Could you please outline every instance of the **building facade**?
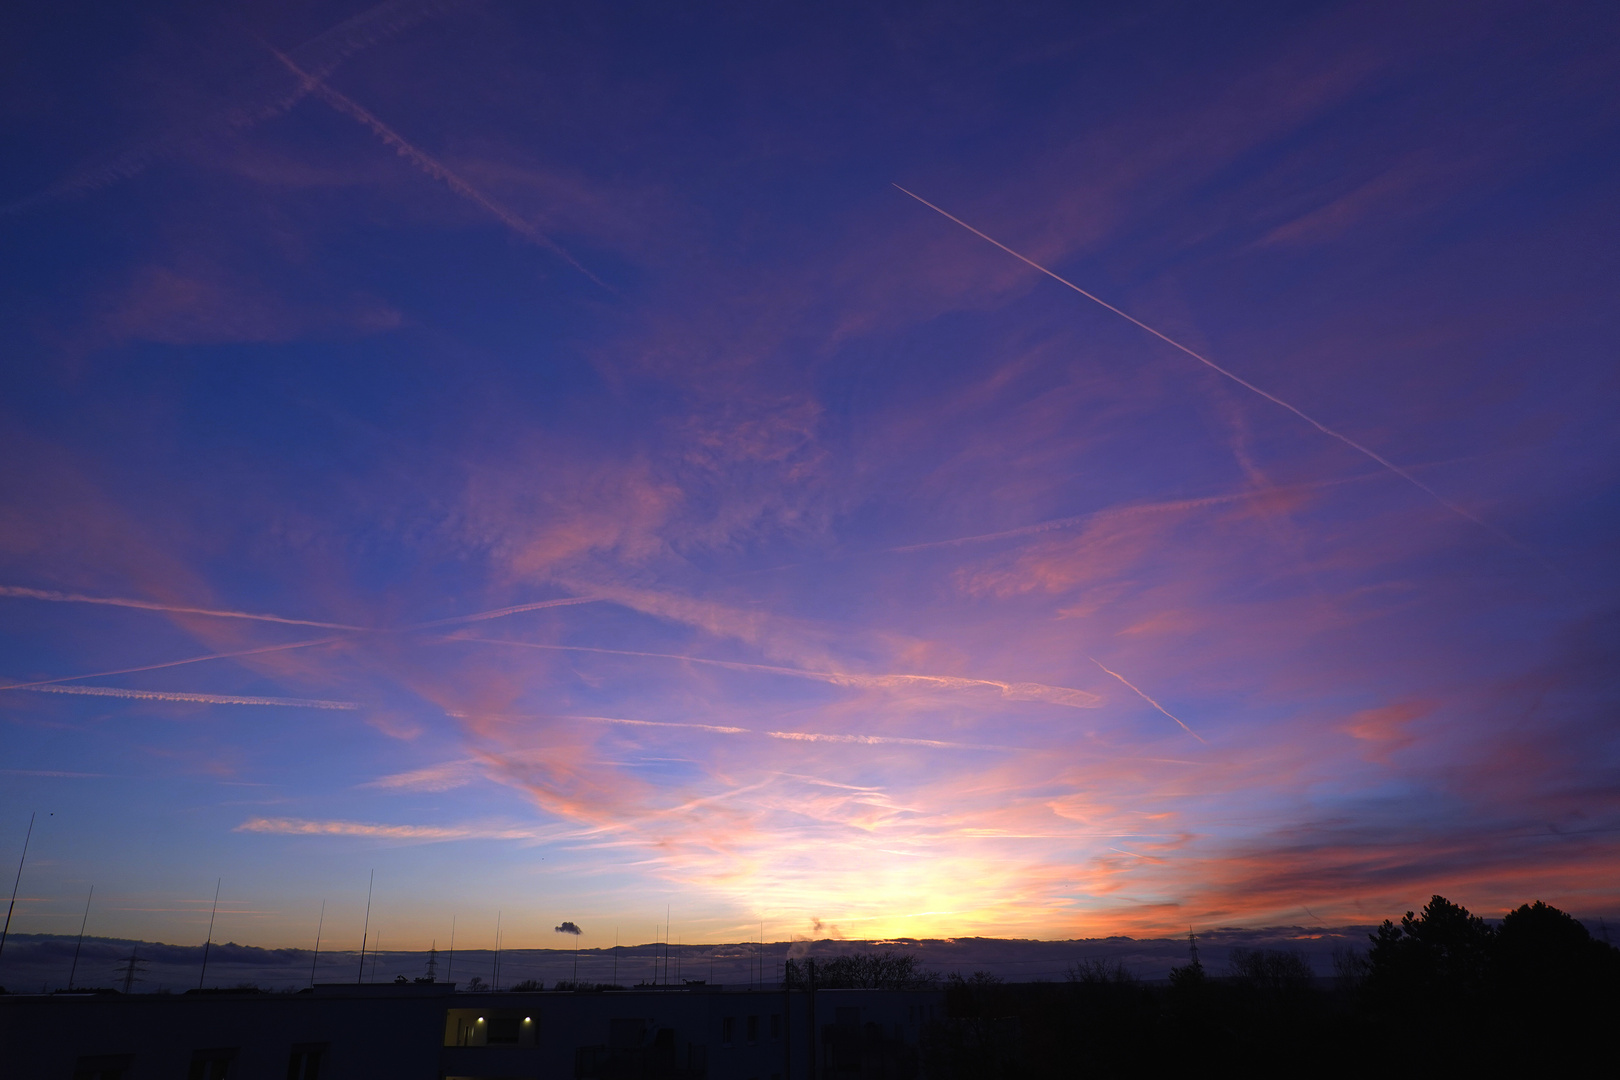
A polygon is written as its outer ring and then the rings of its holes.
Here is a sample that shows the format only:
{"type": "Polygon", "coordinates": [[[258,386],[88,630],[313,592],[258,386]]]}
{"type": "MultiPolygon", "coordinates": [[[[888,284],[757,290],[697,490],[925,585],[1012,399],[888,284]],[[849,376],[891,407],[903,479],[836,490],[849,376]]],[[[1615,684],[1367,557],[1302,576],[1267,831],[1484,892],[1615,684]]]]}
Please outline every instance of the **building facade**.
{"type": "Polygon", "coordinates": [[[232,991],[126,995],[113,993],[0,996],[0,1077],[4,1080],[547,1080],[809,1080],[917,1077],[921,1041],[928,1024],[944,1018],[943,994],[937,991],[728,989],[703,985],[601,992],[458,992],[450,984],[321,985],[299,993],[232,991]]]}

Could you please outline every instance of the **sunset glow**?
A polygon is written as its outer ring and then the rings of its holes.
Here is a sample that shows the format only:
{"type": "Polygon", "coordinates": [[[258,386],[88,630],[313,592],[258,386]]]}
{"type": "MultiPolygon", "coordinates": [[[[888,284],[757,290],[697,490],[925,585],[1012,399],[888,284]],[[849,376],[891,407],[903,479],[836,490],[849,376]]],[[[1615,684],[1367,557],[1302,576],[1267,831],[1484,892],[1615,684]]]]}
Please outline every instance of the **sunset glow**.
{"type": "Polygon", "coordinates": [[[4,376],[0,418],[0,855],[16,860],[30,812],[39,811],[13,933],[75,931],[93,882],[92,933],[199,941],[221,878],[218,940],[307,947],[323,900],[325,933],[359,938],[369,870],[377,871],[371,931],[396,948],[491,945],[497,911],[512,947],[552,946],[565,919],[588,949],[670,933],[691,940],[1185,934],[1191,926],[1348,925],[1397,915],[1439,892],[1487,916],[1536,897],[1585,917],[1620,912],[1620,472],[1615,11],[1604,7],[1077,8],[631,7],[394,2],[127,10],[87,20],[40,8],[6,98],[4,376]]]}

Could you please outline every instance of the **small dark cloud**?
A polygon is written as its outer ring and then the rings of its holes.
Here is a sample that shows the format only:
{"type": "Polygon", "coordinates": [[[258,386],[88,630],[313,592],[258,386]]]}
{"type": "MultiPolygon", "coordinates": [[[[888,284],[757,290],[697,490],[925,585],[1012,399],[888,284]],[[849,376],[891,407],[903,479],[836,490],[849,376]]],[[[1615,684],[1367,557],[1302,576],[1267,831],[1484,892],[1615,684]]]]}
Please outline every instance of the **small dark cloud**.
{"type": "Polygon", "coordinates": [[[583,932],[579,926],[571,921],[565,921],[554,928],[555,932],[575,935],[579,935],[583,932]]]}

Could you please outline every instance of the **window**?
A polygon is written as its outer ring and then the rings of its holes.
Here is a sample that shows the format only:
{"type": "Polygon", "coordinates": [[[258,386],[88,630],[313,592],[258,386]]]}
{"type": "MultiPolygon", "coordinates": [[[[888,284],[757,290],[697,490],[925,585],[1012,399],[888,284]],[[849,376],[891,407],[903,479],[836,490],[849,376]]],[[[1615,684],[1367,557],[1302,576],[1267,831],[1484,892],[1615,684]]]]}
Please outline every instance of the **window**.
{"type": "Polygon", "coordinates": [[[722,1024],[722,1044],[728,1046],[732,1044],[734,1037],[735,1017],[723,1017],[722,1024]]]}
{"type": "Polygon", "coordinates": [[[747,1044],[752,1045],[758,1042],[759,1022],[759,1017],[756,1015],[751,1015],[747,1017],[746,1029],[747,1037],[747,1044]]]}
{"type": "Polygon", "coordinates": [[[194,1051],[188,1074],[188,1080],[227,1080],[231,1073],[230,1066],[235,1054],[235,1048],[217,1048],[194,1051]]]}
{"type": "Polygon", "coordinates": [[[325,1045],[304,1045],[294,1046],[290,1054],[287,1072],[287,1080],[319,1080],[321,1062],[325,1045]]]}
{"type": "Polygon", "coordinates": [[[499,1018],[490,1016],[487,1025],[486,1043],[490,1045],[505,1044],[517,1044],[520,1040],[521,1021],[514,1017],[499,1018]]]}
{"type": "Polygon", "coordinates": [[[770,1033],[773,1040],[780,1038],[781,1014],[772,1013],[770,1017],[770,1033]]]}

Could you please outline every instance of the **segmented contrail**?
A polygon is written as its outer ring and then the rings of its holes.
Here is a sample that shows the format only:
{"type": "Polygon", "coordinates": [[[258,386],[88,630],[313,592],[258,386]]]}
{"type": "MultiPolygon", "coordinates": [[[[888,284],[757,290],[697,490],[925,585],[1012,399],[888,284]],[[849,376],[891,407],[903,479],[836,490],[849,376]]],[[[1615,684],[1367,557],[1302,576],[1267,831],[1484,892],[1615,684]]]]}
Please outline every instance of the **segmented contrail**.
{"type": "Polygon", "coordinates": [[[20,597],[55,602],[87,603],[179,614],[190,614],[343,630],[362,631],[368,628],[320,621],[290,618],[267,614],[174,605],[129,598],[93,596],[75,593],[65,593],[14,586],[0,586],[0,596],[20,597]]]}
{"type": "Polygon", "coordinates": [[[954,689],[986,687],[999,690],[1003,696],[1013,700],[1035,700],[1077,708],[1094,708],[1101,704],[1101,699],[1088,692],[1072,688],[1029,682],[1012,682],[962,677],[903,673],[874,675],[825,672],[682,655],[595,647],[558,645],[454,635],[448,639],[553,651],[580,652],[674,660],[738,670],[760,671],[846,686],[889,688],[897,684],[922,684],[954,689]]]}
{"type": "Polygon", "coordinates": [[[587,269],[562,247],[528,222],[477,189],[440,162],[405,139],[373,114],[317,77],[304,71],[285,54],[267,45],[268,50],[299,79],[307,92],[316,94],[334,108],[364,125],[386,144],[429,176],[440,181],[456,193],[480,206],[514,231],[557,255],[602,288],[614,291],[587,269]]]}
{"type": "Polygon", "coordinates": [[[1294,414],[1325,434],[1347,445],[1429,495],[1449,510],[1523,550],[1524,545],[1441,495],[1414,475],[1376,452],[1320,422],[1293,405],[1275,396],[1031,259],[970,225],[941,208],[898,184],[893,184],[898,190],[1049,277],[1144,330],[1221,375],[1294,414]]]}
{"type": "Polygon", "coordinates": [[[230,652],[218,653],[149,665],[20,683],[0,685],[0,690],[30,689],[91,678],[104,677],[155,670],[214,660],[261,654],[316,646],[349,639],[347,635],[341,635],[230,652]]]}
{"type": "Polygon", "coordinates": [[[1206,742],[1202,738],[1182,721],[1122,675],[1108,668],[1095,659],[1087,657],[1102,670],[1122,683],[1157,710],[1175,722],[1184,730],[1200,742],[1206,742]]]}
{"type": "Polygon", "coordinates": [[[127,699],[235,705],[292,707],[350,711],[360,709],[360,704],[355,702],[312,699],[250,696],[173,691],[157,691],[97,686],[40,685],[27,688],[35,692],[111,697],[127,699]]]}

